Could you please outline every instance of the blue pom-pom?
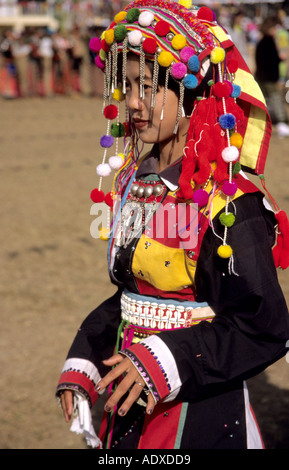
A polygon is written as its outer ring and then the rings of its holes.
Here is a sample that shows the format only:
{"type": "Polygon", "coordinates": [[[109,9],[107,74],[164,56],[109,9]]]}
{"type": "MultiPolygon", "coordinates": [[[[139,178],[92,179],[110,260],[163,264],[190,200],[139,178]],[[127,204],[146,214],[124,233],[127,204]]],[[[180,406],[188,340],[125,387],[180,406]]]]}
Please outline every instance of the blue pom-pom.
{"type": "Polygon", "coordinates": [[[109,148],[113,145],[114,141],[114,140],[113,136],[109,136],[105,135],[101,137],[100,141],[100,145],[104,148],[109,148]]]}
{"type": "Polygon", "coordinates": [[[220,125],[222,128],[223,129],[233,129],[235,125],[236,121],[235,116],[232,114],[228,113],[220,116],[219,121],[220,125]]]}
{"type": "Polygon", "coordinates": [[[183,84],[187,89],[192,89],[196,88],[198,84],[198,80],[195,75],[189,75],[189,74],[184,77],[183,84]]]}
{"type": "Polygon", "coordinates": [[[231,94],[231,97],[236,98],[238,98],[240,96],[241,92],[241,87],[239,85],[233,84],[233,90],[231,94]]]}
{"type": "Polygon", "coordinates": [[[200,68],[200,63],[198,57],[196,55],[192,55],[194,56],[191,56],[188,62],[188,68],[194,73],[195,73],[199,72],[200,68]]]}

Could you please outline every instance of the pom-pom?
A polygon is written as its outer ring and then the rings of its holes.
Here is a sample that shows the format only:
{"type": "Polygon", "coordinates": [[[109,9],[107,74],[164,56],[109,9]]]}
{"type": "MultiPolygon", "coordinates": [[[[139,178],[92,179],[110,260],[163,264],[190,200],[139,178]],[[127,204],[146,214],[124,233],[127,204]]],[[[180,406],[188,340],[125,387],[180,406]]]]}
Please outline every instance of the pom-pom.
{"type": "Polygon", "coordinates": [[[91,191],[90,196],[91,200],[96,203],[100,203],[104,201],[105,195],[106,194],[102,191],[96,188],[91,191]]]}
{"type": "Polygon", "coordinates": [[[101,147],[105,148],[109,148],[113,145],[114,141],[114,138],[111,136],[105,135],[101,137],[100,142],[101,147]]]}
{"type": "Polygon", "coordinates": [[[143,11],[140,15],[138,19],[138,22],[141,26],[146,27],[150,26],[152,23],[154,19],[154,14],[151,12],[147,11],[143,11]]]}
{"type": "Polygon", "coordinates": [[[117,155],[115,156],[111,156],[109,159],[109,163],[110,167],[114,170],[117,170],[121,168],[124,162],[122,157],[121,155],[117,155]]]}
{"type": "Polygon", "coordinates": [[[110,233],[109,229],[105,228],[107,227],[102,227],[99,231],[99,237],[100,239],[105,241],[109,239],[109,235],[110,233]]]}
{"type": "Polygon", "coordinates": [[[100,51],[102,48],[104,52],[109,52],[110,48],[110,44],[109,46],[104,38],[101,41],[101,47],[100,51]]]}
{"type": "Polygon", "coordinates": [[[125,98],[125,97],[122,91],[121,87],[119,87],[115,89],[112,95],[113,99],[119,102],[123,101],[125,98]]]}
{"type": "Polygon", "coordinates": [[[238,148],[234,146],[230,146],[223,149],[222,154],[222,159],[227,163],[233,162],[237,160],[239,156],[239,152],[238,148]]]}
{"type": "Polygon", "coordinates": [[[143,42],[143,49],[145,53],[154,55],[158,46],[156,40],[152,38],[146,38],[143,42]]]}
{"type": "Polygon", "coordinates": [[[193,89],[197,87],[198,85],[198,80],[195,75],[189,74],[185,76],[183,80],[183,85],[188,89],[193,89]]]}
{"type": "Polygon", "coordinates": [[[238,133],[236,132],[232,134],[230,138],[230,143],[233,147],[234,146],[239,149],[242,146],[243,142],[243,137],[238,133]]]}
{"type": "Polygon", "coordinates": [[[196,189],[198,190],[194,191],[193,197],[192,199],[195,204],[197,204],[200,208],[205,206],[208,204],[209,196],[207,192],[203,189],[196,189]]]}
{"type": "Polygon", "coordinates": [[[105,66],[105,64],[101,59],[99,56],[97,56],[94,61],[96,66],[100,69],[103,70],[105,66]]]}
{"type": "Polygon", "coordinates": [[[111,126],[111,134],[112,136],[117,138],[119,137],[123,137],[125,134],[125,126],[121,123],[113,123],[111,126]]]}
{"type": "Polygon", "coordinates": [[[192,0],[179,0],[179,4],[184,7],[188,9],[190,9],[192,6],[192,0]]]}
{"type": "Polygon", "coordinates": [[[237,175],[241,170],[241,166],[240,162],[236,162],[233,167],[232,172],[233,175],[237,175]]]}
{"type": "Polygon", "coordinates": [[[216,83],[213,87],[213,91],[214,95],[218,98],[228,98],[231,94],[233,90],[233,88],[232,84],[228,81],[223,81],[225,82],[220,82],[216,83]]]}
{"type": "Polygon", "coordinates": [[[116,118],[118,114],[118,110],[117,106],[113,105],[109,105],[104,108],[104,115],[107,119],[111,120],[116,118]]]}
{"type": "Polygon", "coordinates": [[[237,60],[231,59],[230,62],[229,62],[227,67],[229,72],[233,74],[234,73],[239,69],[237,60]]]}
{"type": "Polygon", "coordinates": [[[99,164],[96,169],[96,171],[99,176],[105,177],[110,175],[111,171],[111,167],[106,163],[102,164],[99,164]]]}
{"type": "Polygon", "coordinates": [[[234,83],[233,88],[231,96],[234,98],[238,98],[240,96],[241,92],[241,87],[239,85],[235,84],[234,83]]]}
{"type": "Polygon", "coordinates": [[[155,32],[157,35],[162,37],[167,35],[170,31],[170,24],[167,22],[163,20],[161,20],[156,24],[155,28],[155,32]]]}
{"type": "Polygon", "coordinates": [[[141,44],[143,36],[141,32],[142,31],[137,30],[133,30],[128,33],[128,40],[131,46],[137,47],[141,44]]]}
{"type": "Polygon", "coordinates": [[[105,62],[106,58],[106,51],[105,53],[104,49],[100,49],[99,54],[100,59],[104,62],[105,62]]]}
{"type": "Polygon", "coordinates": [[[114,42],[114,30],[112,29],[110,29],[106,31],[105,32],[104,38],[107,44],[110,45],[114,42]]]}
{"type": "Polygon", "coordinates": [[[115,27],[114,32],[114,36],[116,41],[118,42],[122,42],[125,38],[128,32],[126,26],[122,24],[119,24],[115,27]]]}
{"type": "Polygon", "coordinates": [[[189,59],[188,63],[188,67],[193,73],[197,73],[199,71],[200,67],[200,63],[198,57],[195,55],[194,55],[189,59]]]}
{"type": "Polygon", "coordinates": [[[114,19],[115,23],[119,23],[125,19],[127,15],[127,12],[126,11],[123,11],[119,12],[119,13],[115,15],[114,19]]]}
{"type": "Polygon", "coordinates": [[[180,51],[180,60],[181,58],[182,62],[187,63],[191,57],[195,54],[195,50],[191,47],[187,46],[180,51]]]}
{"type": "Polygon", "coordinates": [[[132,8],[127,12],[127,16],[126,19],[128,23],[133,23],[138,20],[139,17],[141,12],[140,11],[138,8],[132,8]]]}
{"type": "Polygon", "coordinates": [[[236,123],[236,120],[234,115],[230,113],[226,113],[228,114],[224,114],[219,117],[219,122],[222,129],[233,129],[236,123]]]}
{"type": "Polygon", "coordinates": [[[97,53],[99,53],[101,46],[101,42],[100,38],[94,37],[96,38],[92,38],[89,43],[89,48],[92,52],[97,53]]]}
{"type": "Polygon", "coordinates": [[[227,213],[223,212],[219,217],[219,220],[222,225],[226,227],[232,227],[235,222],[235,215],[232,213],[227,213]]]}
{"type": "Polygon", "coordinates": [[[203,20],[207,20],[205,21],[212,22],[214,19],[214,14],[212,10],[207,7],[201,7],[198,11],[197,15],[198,19],[203,20]]]}
{"type": "Polygon", "coordinates": [[[169,52],[165,51],[162,51],[158,57],[158,61],[160,66],[167,67],[169,67],[173,61],[174,59],[173,55],[169,52]]]}
{"type": "Polygon", "coordinates": [[[217,64],[224,61],[225,57],[225,51],[223,48],[219,47],[215,47],[211,52],[210,59],[211,57],[211,61],[213,64],[217,64]]]}
{"type": "Polygon", "coordinates": [[[218,248],[217,252],[220,257],[226,259],[231,257],[233,252],[231,247],[228,245],[222,245],[218,248]]]}
{"type": "Polygon", "coordinates": [[[232,196],[236,194],[238,187],[237,189],[237,184],[234,182],[225,181],[222,187],[222,192],[227,196],[232,196]]]}
{"type": "Polygon", "coordinates": [[[113,194],[114,193],[110,192],[106,194],[105,197],[104,202],[110,207],[114,206],[113,205],[113,194]]]}
{"type": "Polygon", "coordinates": [[[171,71],[171,74],[173,78],[178,79],[182,79],[185,75],[187,72],[187,67],[184,63],[180,62],[178,63],[173,64],[171,71]]]}
{"type": "Polygon", "coordinates": [[[175,50],[179,50],[184,48],[186,46],[187,42],[186,37],[181,34],[176,34],[172,40],[171,42],[172,46],[175,50]]]}

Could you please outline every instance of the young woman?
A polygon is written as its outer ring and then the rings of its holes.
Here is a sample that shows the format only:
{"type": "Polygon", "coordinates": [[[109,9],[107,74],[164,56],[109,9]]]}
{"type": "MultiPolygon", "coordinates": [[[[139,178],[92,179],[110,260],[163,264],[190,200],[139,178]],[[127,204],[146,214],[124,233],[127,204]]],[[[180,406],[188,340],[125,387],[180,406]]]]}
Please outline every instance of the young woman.
{"type": "MultiPolygon", "coordinates": [[[[115,295],[96,308],[83,322],[68,354],[57,389],[66,421],[71,419],[74,404],[79,411],[71,429],[76,430],[103,390],[108,389],[99,441],[94,434],[90,419],[81,428],[92,446],[122,449],[228,449],[263,448],[263,443],[250,405],[245,381],[284,355],[289,334],[288,310],[276,276],[276,266],[287,267],[288,253],[280,243],[275,246],[275,226],[279,221],[279,241],[284,242],[288,222],[283,211],[271,209],[263,195],[244,175],[242,168],[262,176],[270,134],[270,122],[261,92],[231,40],[217,23],[213,12],[207,8],[189,8],[188,1],[138,0],[118,14],[100,41],[96,40],[91,45],[97,54],[96,63],[105,72],[104,114],[108,121],[108,132],[101,140],[105,158],[97,168],[101,180],[117,162],[115,155],[106,163],[108,149],[121,137],[128,140],[126,157],[114,179],[115,210],[110,232],[108,255],[111,280],[118,287],[115,295]],[[124,97],[129,115],[128,124],[119,123],[118,102],[124,97]],[[139,156],[138,141],[153,146],[147,155],[139,156]]],[[[95,203],[109,200],[98,186],[91,195],[95,203]]]]}

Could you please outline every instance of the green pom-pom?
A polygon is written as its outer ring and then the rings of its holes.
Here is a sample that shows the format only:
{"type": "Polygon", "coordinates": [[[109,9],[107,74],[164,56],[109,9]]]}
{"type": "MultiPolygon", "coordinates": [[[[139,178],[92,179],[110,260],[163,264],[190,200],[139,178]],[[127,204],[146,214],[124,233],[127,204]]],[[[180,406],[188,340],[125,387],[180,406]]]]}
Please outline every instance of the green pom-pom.
{"type": "Polygon", "coordinates": [[[222,213],[219,218],[220,222],[223,226],[230,227],[235,223],[235,218],[234,214],[230,213],[222,213]]]}
{"type": "Polygon", "coordinates": [[[241,166],[240,162],[236,162],[233,167],[233,175],[234,175],[238,174],[241,170],[241,166]]]}
{"type": "Polygon", "coordinates": [[[119,24],[115,27],[114,32],[114,36],[116,41],[118,42],[122,42],[126,36],[128,31],[127,32],[127,28],[123,24],[119,24]]]}
{"type": "Polygon", "coordinates": [[[138,20],[139,17],[141,12],[140,11],[138,8],[132,8],[132,9],[128,11],[126,19],[128,23],[133,23],[138,20]]]}
{"type": "Polygon", "coordinates": [[[117,138],[119,137],[123,137],[125,134],[125,126],[121,123],[113,123],[111,126],[111,134],[112,136],[117,138]]]}

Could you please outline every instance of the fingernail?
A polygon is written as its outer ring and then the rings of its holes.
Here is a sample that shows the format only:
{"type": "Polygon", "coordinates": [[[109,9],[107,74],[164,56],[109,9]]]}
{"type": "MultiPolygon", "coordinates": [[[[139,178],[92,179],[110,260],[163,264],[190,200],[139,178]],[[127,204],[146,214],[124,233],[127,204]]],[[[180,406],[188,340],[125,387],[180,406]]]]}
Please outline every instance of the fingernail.
{"type": "Polygon", "coordinates": [[[111,411],[111,407],[109,405],[105,405],[104,409],[106,412],[110,412],[111,411]]]}
{"type": "Polygon", "coordinates": [[[95,388],[96,392],[99,392],[101,388],[101,386],[99,385],[95,388]]]}
{"type": "Polygon", "coordinates": [[[124,409],[120,409],[119,411],[119,415],[123,416],[125,414],[125,410],[124,409]]]}
{"type": "Polygon", "coordinates": [[[148,409],[147,412],[147,414],[152,414],[153,410],[152,409],[148,409]]]}

